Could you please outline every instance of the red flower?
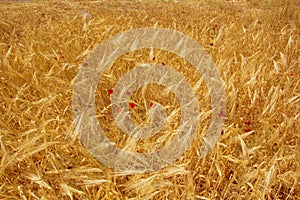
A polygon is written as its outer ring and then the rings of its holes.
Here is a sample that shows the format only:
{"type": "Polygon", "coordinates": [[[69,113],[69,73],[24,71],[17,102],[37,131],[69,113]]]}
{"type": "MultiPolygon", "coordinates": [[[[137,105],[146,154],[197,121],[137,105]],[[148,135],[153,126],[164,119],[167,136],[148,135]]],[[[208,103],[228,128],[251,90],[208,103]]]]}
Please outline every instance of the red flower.
{"type": "Polygon", "coordinates": [[[210,42],[210,46],[213,46],[215,44],[211,43],[210,42]]]}
{"type": "Polygon", "coordinates": [[[126,95],[129,96],[131,95],[131,92],[127,91],[126,90],[126,95]]]}
{"type": "Polygon", "coordinates": [[[133,108],[137,105],[134,103],[129,103],[129,107],[132,108],[133,108]]]}
{"type": "Polygon", "coordinates": [[[108,92],[107,93],[110,95],[114,92],[112,91],[114,90],[110,89],[106,91],[108,92]]]}
{"type": "Polygon", "coordinates": [[[164,66],[166,65],[164,62],[160,63],[164,66]]]}
{"type": "Polygon", "coordinates": [[[83,62],[83,66],[86,67],[88,66],[88,63],[85,62],[84,64],[83,62]]]}
{"type": "Polygon", "coordinates": [[[221,111],[219,114],[220,117],[224,117],[225,116],[223,112],[221,111]]]}
{"type": "Polygon", "coordinates": [[[65,58],[64,55],[61,55],[61,58],[64,59],[65,58]]]}
{"type": "Polygon", "coordinates": [[[58,58],[56,57],[54,57],[54,60],[58,60],[58,58]]]}
{"type": "Polygon", "coordinates": [[[295,74],[294,73],[290,73],[289,76],[294,76],[295,74]]]}
{"type": "Polygon", "coordinates": [[[246,130],[245,128],[244,133],[247,133],[253,130],[249,128],[247,129],[246,130]]]}
{"type": "Polygon", "coordinates": [[[224,130],[222,130],[221,133],[221,135],[224,135],[224,130]]]}
{"type": "Polygon", "coordinates": [[[153,57],[152,60],[155,60],[155,57],[153,57]]]}
{"type": "Polygon", "coordinates": [[[153,102],[150,102],[149,107],[152,108],[153,106],[153,102]]]}

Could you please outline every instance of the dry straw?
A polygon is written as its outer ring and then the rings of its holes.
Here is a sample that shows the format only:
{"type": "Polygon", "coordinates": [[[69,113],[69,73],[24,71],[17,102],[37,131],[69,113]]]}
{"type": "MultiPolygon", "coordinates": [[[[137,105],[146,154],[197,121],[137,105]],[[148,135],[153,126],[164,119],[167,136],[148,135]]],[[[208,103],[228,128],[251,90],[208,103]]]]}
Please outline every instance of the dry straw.
{"type": "Polygon", "coordinates": [[[0,173],[0,199],[183,199],[299,199],[300,189],[300,154],[300,114],[299,21],[300,5],[296,0],[248,1],[196,0],[172,2],[150,0],[140,1],[78,1],[51,0],[47,1],[0,1],[0,173]],[[194,86],[202,113],[199,124],[201,128],[193,144],[184,156],[168,167],[158,171],[134,175],[118,174],[102,165],[83,147],[74,131],[72,109],[72,90],[78,67],[98,43],[128,29],[153,26],[168,28],[180,31],[198,41],[212,57],[225,82],[227,98],[227,121],[218,143],[207,157],[200,159],[197,150],[201,144],[200,138],[207,130],[210,118],[210,98],[204,82],[197,82],[202,76],[193,71],[193,67],[177,56],[164,51],[145,49],[127,54],[119,58],[101,77],[96,94],[97,116],[108,137],[118,145],[139,152],[160,148],[178,127],[180,112],[176,98],[170,93],[164,93],[164,88],[156,85],[145,86],[133,95],[132,101],[137,106],[131,106],[132,116],[136,123],[142,125],[147,122],[147,114],[151,100],[167,106],[171,120],[157,136],[144,140],[135,141],[128,145],[128,137],[117,128],[111,117],[111,106],[109,93],[118,79],[127,71],[140,62],[165,63],[173,67],[186,76],[190,84],[194,86]]]}

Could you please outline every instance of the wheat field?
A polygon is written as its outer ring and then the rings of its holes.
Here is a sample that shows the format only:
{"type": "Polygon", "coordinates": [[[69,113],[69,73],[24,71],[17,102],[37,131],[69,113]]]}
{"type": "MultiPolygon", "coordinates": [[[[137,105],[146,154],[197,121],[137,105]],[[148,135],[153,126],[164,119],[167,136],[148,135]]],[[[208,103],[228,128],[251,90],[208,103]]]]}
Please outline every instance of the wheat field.
{"type": "MultiPolygon", "coordinates": [[[[300,199],[300,56],[299,52],[300,24],[300,4],[295,0],[245,0],[241,1],[209,0],[164,1],[160,0],[110,0],[88,1],[65,0],[7,1],[0,1],[0,193],[0,199],[42,199],[46,200],[65,199],[139,199],[143,200],[160,199],[254,199],[300,199]],[[212,58],[223,79],[227,97],[226,121],[217,143],[209,154],[203,158],[199,157],[198,148],[210,122],[210,97],[204,81],[195,91],[202,114],[199,124],[200,128],[191,146],[176,162],[159,170],[136,174],[119,173],[96,160],[83,145],[75,131],[72,107],[72,97],[74,84],[79,68],[94,48],[103,41],[127,30],[145,27],[155,27],[166,28],[181,32],[198,42],[212,58]]],[[[202,75],[192,70],[193,66],[174,54],[161,50],[142,49],[122,55],[101,75],[95,96],[97,118],[108,138],[121,148],[127,147],[134,152],[146,152],[161,148],[168,140],[163,138],[178,128],[180,112],[175,112],[179,107],[178,102],[172,93],[165,94],[162,86],[150,84],[135,92],[131,97],[130,110],[134,122],[139,125],[146,125],[149,121],[148,112],[154,101],[168,107],[166,114],[175,114],[159,134],[141,141],[132,141],[117,127],[112,116],[110,96],[118,79],[138,63],[150,63],[167,64],[184,75],[191,85],[195,85],[202,75]]]]}

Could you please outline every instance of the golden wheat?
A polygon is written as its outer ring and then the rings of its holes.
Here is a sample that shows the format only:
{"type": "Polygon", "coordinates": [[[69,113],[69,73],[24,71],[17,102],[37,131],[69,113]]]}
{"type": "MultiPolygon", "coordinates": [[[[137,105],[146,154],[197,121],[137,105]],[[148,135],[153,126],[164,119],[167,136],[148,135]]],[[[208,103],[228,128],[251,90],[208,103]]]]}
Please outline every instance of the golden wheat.
{"type": "Polygon", "coordinates": [[[49,0],[45,1],[0,1],[0,147],[0,199],[175,199],[299,199],[300,189],[300,139],[300,111],[299,22],[300,4],[295,0],[250,1],[197,0],[170,2],[152,0],[138,1],[84,1],[49,0]],[[201,136],[205,135],[210,119],[210,97],[204,82],[197,82],[202,76],[195,72],[190,64],[173,54],[161,50],[145,49],[129,53],[116,60],[100,79],[96,94],[97,117],[108,138],[121,147],[127,147],[136,152],[144,152],[154,148],[158,149],[169,140],[170,133],[178,127],[180,113],[178,103],[173,94],[163,93],[165,89],[157,85],[148,85],[136,92],[132,97],[133,106],[131,114],[136,123],[142,125],[148,120],[147,114],[151,100],[167,106],[167,113],[173,117],[158,136],[141,141],[129,140],[127,135],[118,129],[111,116],[111,104],[109,95],[114,85],[123,74],[139,63],[162,63],[170,65],[187,77],[190,84],[194,86],[202,113],[199,125],[201,129],[189,150],[173,164],[158,171],[132,175],[117,173],[98,162],[80,143],[73,120],[72,109],[72,99],[73,85],[80,65],[94,48],[103,41],[128,29],[153,26],[168,28],[182,32],[199,42],[214,60],[226,87],[227,103],[227,120],[218,142],[208,156],[200,159],[197,150],[200,146],[201,136]]]}

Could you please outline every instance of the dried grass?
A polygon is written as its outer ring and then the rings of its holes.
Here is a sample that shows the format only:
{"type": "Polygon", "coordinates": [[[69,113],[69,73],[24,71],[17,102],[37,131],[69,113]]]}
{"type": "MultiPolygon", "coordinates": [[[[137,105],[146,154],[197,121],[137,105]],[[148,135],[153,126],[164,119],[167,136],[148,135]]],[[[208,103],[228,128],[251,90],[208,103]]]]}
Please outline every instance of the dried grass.
{"type": "MultiPolygon", "coordinates": [[[[299,199],[300,189],[300,154],[300,120],[299,15],[300,4],[296,1],[237,1],[207,1],[201,0],[181,1],[177,3],[151,0],[139,1],[76,1],[50,0],[48,1],[0,1],[0,141],[0,199],[299,199]],[[159,171],[133,175],[116,174],[93,158],[78,140],[74,130],[71,103],[73,83],[78,70],[78,65],[82,63],[91,50],[102,41],[128,29],[153,25],[178,30],[190,36],[199,42],[213,58],[225,82],[227,97],[227,121],[218,143],[207,157],[200,159],[197,154],[198,142],[194,142],[189,151],[174,164],[159,171]]],[[[201,123],[202,130],[197,137],[204,135],[209,122],[210,99],[204,83],[196,85],[199,75],[193,76],[194,72],[180,66],[189,64],[169,53],[155,50],[149,58],[149,50],[141,50],[124,56],[116,61],[101,79],[96,96],[98,117],[109,138],[121,146],[126,144],[126,137],[111,120],[110,99],[107,90],[111,89],[119,77],[136,64],[144,62],[165,63],[172,66],[188,77],[190,82],[196,86],[199,103],[204,114],[201,123]]],[[[178,123],[177,109],[178,105],[172,94],[166,94],[162,100],[157,94],[146,96],[142,89],[131,99],[138,104],[132,111],[132,116],[137,123],[143,124],[147,119],[149,98],[169,106],[168,112],[175,115],[163,131],[171,133],[178,123]]],[[[147,151],[152,148],[157,148],[168,139],[159,134],[157,138],[135,142],[133,150],[140,151],[147,151]]],[[[154,85],[143,89],[151,91],[164,90],[154,85]]]]}

